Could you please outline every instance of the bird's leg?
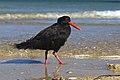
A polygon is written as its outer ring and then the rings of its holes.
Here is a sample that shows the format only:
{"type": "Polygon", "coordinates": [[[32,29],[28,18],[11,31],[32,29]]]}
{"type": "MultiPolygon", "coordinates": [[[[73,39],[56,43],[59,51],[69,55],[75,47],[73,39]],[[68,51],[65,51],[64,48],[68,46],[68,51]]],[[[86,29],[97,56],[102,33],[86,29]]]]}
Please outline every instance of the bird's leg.
{"type": "Polygon", "coordinates": [[[45,64],[48,64],[47,56],[48,52],[46,49],[45,56],[45,64]]]}
{"type": "Polygon", "coordinates": [[[56,58],[58,60],[59,64],[64,64],[60,59],[55,51],[54,53],[53,51],[53,54],[56,58]]]}

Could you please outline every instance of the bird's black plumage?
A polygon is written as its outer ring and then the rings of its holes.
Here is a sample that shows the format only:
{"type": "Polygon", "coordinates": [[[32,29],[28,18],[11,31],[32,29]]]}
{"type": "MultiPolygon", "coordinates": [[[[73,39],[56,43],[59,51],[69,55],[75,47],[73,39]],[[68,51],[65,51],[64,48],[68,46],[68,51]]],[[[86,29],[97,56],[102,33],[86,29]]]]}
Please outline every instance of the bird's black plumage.
{"type": "Polygon", "coordinates": [[[57,22],[58,23],[56,23],[41,31],[34,37],[30,39],[26,40],[26,42],[23,42],[19,44],[16,44],[16,47],[19,49],[36,49],[51,50],[56,50],[56,51],[60,49],[60,47],[64,45],[65,41],[67,41],[67,39],[69,36],[71,32],[71,29],[68,23],[70,20],[70,18],[66,16],[59,18],[57,22]],[[69,18],[68,19],[68,20],[65,19],[69,18]]]}
{"type": "Polygon", "coordinates": [[[45,64],[49,63],[47,61],[47,55],[49,50],[53,50],[54,51],[53,54],[57,59],[58,60],[60,64],[64,64],[63,63],[59,58],[56,53],[58,52],[58,51],[61,47],[62,46],[64,45],[67,40],[67,39],[69,36],[71,32],[71,28],[70,25],[74,27],[79,30],[81,29],[75,25],[75,24],[71,22],[70,17],[66,16],[65,16],[58,18],[58,19],[57,23],[56,23],[52,25],[47,28],[46,28],[38,33],[36,36],[29,39],[24,42],[20,43],[21,44],[16,44],[16,47],[19,49],[39,49],[46,50],[45,55],[45,64]]]}

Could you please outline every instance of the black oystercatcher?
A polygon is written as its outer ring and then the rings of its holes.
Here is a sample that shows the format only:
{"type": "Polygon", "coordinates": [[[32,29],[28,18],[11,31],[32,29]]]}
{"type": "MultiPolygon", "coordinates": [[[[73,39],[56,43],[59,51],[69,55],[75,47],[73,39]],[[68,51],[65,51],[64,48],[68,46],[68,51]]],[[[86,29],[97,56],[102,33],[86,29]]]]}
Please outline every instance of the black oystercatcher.
{"type": "Polygon", "coordinates": [[[60,64],[64,64],[59,58],[57,55],[58,50],[62,47],[60,46],[63,46],[67,40],[67,39],[69,36],[71,32],[71,27],[68,25],[70,25],[79,30],[81,29],[72,22],[71,21],[69,16],[63,16],[59,18],[58,17],[57,23],[56,23],[41,31],[34,37],[31,38],[27,40],[26,41],[19,44],[15,44],[18,49],[39,49],[46,50],[45,55],[45,64],[48,64],[47,57],[48,52],[49,50],[53,50],[53,54],[56,58],[60,64]]]}

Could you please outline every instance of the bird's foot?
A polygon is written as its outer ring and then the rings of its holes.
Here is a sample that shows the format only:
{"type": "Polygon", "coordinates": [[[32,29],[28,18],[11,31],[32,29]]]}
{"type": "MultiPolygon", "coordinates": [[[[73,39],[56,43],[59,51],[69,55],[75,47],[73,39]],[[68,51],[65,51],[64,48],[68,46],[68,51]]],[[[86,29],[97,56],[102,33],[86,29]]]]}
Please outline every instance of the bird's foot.
{"type": "Polygon", "coordinates": [[[44,64],[47,65],[48,63],[48,61],[46,59],[44,64]]]}

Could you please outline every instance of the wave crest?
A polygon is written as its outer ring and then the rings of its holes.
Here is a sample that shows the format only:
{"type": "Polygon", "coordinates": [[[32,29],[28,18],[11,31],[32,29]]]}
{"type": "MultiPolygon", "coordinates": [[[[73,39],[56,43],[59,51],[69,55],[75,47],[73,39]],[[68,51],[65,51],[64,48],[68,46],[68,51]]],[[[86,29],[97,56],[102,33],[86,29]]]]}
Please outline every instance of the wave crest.
{"type": "Polygon", "coordinates": [[[120,10],[115,10],[117,11],[91,11],[77,12],[53,12],[39,13],[40,12],[36,13],[37,12],[33,13],[10,13],[8,12],[4,13],[0,13],[0,19],[40,19],[44,18],[42,19],[47,18],[57,18],[64,15],[69,16],[73,18],[120,18],[120,10]]]}

